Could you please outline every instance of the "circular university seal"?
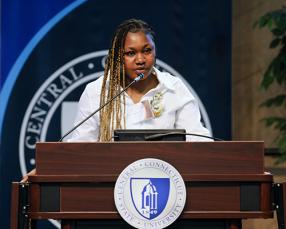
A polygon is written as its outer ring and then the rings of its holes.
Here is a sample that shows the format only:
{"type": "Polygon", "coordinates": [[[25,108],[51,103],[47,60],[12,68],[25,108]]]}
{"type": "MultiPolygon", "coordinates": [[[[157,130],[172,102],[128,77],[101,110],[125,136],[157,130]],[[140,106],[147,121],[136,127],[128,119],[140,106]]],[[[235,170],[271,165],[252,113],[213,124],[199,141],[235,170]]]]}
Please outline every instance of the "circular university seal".
{"type": "Polygon", "coordinates": [[[114,193],[115,204],[119,213],[124,220],[135,228],[155,228],[157,229],[164,228],[172,224],[180,215],[183,211],[186,199],[186,188],[183,180],[180,174],[173,166],[166,162],[158,159],[149,158],[147,159],[142,159],[134,162],[125,168],[119,176],[116,182],[114,193]]]}

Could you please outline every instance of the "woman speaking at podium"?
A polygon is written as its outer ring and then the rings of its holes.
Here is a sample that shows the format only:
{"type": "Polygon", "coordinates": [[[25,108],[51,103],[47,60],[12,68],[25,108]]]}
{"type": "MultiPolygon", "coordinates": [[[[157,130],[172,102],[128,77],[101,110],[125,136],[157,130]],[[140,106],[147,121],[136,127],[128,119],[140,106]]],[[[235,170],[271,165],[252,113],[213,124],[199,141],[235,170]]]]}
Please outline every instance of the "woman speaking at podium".
{"type": "MultiPolygon", "coordinates": [[[[69,142],[78,141],[111,141],[114,129],[186,129],[186,133],[192,133],[200,135],[209,136],[209,131],[202,125],[200,112],[197,102],[191,93],[179,78],[158,70],[154,67],[156,60],[155,34],[151,27],[144,21],[135,19],[131,19],[125,21],[119,25],[114,34],[106,61],[104,75],[95,81],[88,84],[80,98],[78,114],[75,123],[79,125],[70,131],[71,136],[68,140],[69,142]]],[[[204,137],[192,136],[187,136],[187,141],[209,141],[210,139],[204,137]]],[[[35,168],[23,178],[22,183],[27,180],[28,175],[32,175],[36,173],[35,168]]]]}
{"type": "MultiPolygon", "coordinates": [[[[118,26],[113,37],[106,61],[104,75],[97,80],[92,82],[87,85],[79,101],[79,109],[75,123],[77,124],[91,115],[87,120],[80,124],[77,128],[73,130],[71,137],[68,141],[111,141],[114,129],[186,129],[186,133],[192,133],[209,136],[209,132],[201,123],[201,116],[197,102],[194,97],[180,79],[169,74],[161,72],[154,67],[156,60],[155,34],[151,27],[144,21],[135,19],[131,19],[125,21],[118,26]],[[94,111],[99,111],[92,115],[94,111]],[[121,93],[125,88],[125,92],[121,93]]],[[[188,136],[186,140],[195,141],[206,141],[209,139],[196,136],[188,136]]]]}

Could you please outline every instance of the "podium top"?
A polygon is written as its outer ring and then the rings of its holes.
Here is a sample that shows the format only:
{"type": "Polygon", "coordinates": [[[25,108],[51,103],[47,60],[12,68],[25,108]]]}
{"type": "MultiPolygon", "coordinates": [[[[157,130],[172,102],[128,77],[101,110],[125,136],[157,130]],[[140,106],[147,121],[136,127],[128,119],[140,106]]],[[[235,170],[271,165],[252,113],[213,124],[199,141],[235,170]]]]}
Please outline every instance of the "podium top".
{"type": "Polygon", "coordinates": [[[36,148],[36,167],[37,175],[80,175],[84,176],[97,175],[102,175],[115,176],[119,175],[126,166],[137,160],[145,158],[157,158],[165,161],[173,165],[182,175],[213,174],[242,174],[257,175],[264,174],[264,142],[259,142],[226,141],[224,142],[123,142],[101,143],[86,142],[76,143],[67,143],[63,142],[57,143],[53,142],[37,143],[36,148]]]}

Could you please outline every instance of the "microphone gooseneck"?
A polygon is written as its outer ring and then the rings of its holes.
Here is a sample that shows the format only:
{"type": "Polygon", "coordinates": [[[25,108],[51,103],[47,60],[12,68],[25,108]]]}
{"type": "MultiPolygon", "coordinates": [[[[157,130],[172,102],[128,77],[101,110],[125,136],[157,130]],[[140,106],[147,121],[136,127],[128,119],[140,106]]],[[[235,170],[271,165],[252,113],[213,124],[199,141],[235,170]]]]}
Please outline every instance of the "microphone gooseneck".
{"type": "Polygon", "coordinates": [[[144,75],[145,74],[141,73],[130,83],[121,91],[112,98],[106,102],[106,103],[102,105],[88,116],[76,125],[66,133],[62,136],[58,142],[62,142],[63,139],[75,130],[90,118],[98,112],[115,99],[124,92],[135,83],[141,80],[144,76],[144,75]]]}

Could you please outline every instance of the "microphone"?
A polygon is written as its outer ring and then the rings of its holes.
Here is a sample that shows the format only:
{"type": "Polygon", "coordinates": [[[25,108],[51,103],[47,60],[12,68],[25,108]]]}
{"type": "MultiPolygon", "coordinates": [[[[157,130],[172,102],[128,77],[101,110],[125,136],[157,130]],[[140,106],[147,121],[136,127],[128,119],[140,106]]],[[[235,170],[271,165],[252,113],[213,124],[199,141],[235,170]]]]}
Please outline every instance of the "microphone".
{"type": "Polygon", "coordinates": [[[174,132],[169,132],[167,133],[157,134],[146,136],[145,139],[147,141],[151,141],[157,138],[160,138],[165,136],[174,135],[187,135],[201,137],[211,139],[217,141],[226,141],[224,140],[219,138],[207,136],[208,135],[203,135],[191,133],[174,132]]]}
{"type": "Polygon", "coordinates": [[[115,99],[124,92],[135,83],[143,79],[144,75],[145,74],[141,73],[130,83],[121,91],[109,100],[104,104],[102,105],[88,116],[76,125],[66,133],[62,136],[58,142],[62,142],[63,139],[71,133],[85,122],[94,115],[98,112],[115,99]]]}

